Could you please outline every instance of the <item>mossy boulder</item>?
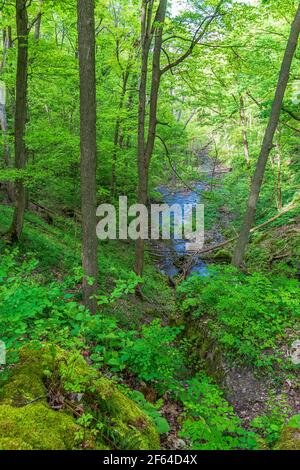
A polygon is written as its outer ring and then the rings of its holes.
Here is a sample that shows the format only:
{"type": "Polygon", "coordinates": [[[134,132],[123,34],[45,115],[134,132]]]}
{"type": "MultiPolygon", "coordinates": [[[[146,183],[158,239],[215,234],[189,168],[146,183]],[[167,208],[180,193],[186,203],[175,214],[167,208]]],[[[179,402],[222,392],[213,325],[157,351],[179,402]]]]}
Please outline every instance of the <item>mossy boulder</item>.
{"type": "Polygon", "coordinates": [[[47,393],[45,387],[44,380],[47,375],[51,375],[55,367],[55,358],[56,350],[50,346],[39,348],[31,344],[30,346],[23,348],[19,351],[19,362],[13,369],[12,373],[9,379],[2,388],[0,383],[0,399],[1,403],[9,404],[15,407],[25,406],[29,402],[38,398],[40,402],[47,403],[47,393]]]}
{"type": "Polygon", "coordinates": [[[19,363],[13,368],[11,376],[0,388],[0,427],[2,434],[0,441],[0,449],[10,449],[59,450],[81,448],[78,436],[82,435],[90,448],[101,449],[136,450],[156,450],[160,448],[159,437],[152,420],[131,400],[121,392],[113,382],[103,377],[87,364],[79,353],[69,353],[50,345],[31,344],[21,349],[19,363]],[[71,406],[63,406],[74,394],[81,401],[73,406],[75,411],[77,405],[92,417],[91,427],[98,430],[97,440],[89,437],[91,429],[84,429],[77,424],[71,406]],[[56,392],[62,401],[59,411],[54,411],[48,403],[56,392]]]}
{"type": "Polygon", "coordinates": [[[83,400],[86,405],[92,407],[97,420],[103,424],[103,439],[113,447],[122,450],[158,450],[160,446],[159,436],[151,419],[139,408],[137,404],[122,393],[113,382],[97,374],[95,370],[88,366],[84,359],[76,353],[69,356],[67,359],[58,353],[57,358],[57,365],[62,384],[65,390],[71,392],[75,392],[83,395],[83,400]]]}
{"type": "Polygon", "coordinates": [[[17,438],[10,437],[3,437],[5,438],[0,438],[0,450],[33,450],[32,446],[21,439],[17,438]]]}
{"type": "Polygon", "coordinates": [[[231,263],[232,257],[232,252],[222,249],[223,250],[219,250],[211,255],[211,259],[215,260],[217,263],[217,261],[227,263],[231,263]]]}
{"type": "Polygon", "coordinates": [[[291,418],[288,424],[284,427],[279,441],[276,447],[276,450],[300,450],[300,415],[296,415],[291,418]]]}
{"type": "Polygon", "coordinates": [[[34,449],[43,450],[71,450],[75,448],[75,439],[77,427],[72,417],[63,412],[56,412],[43,404],[42,403],[18,408],[7,405],[0,405],[0,426],[2,437],[0,441],[0,449],[5,450],[12,450],[16,448],[20,450],[34,449]]]}

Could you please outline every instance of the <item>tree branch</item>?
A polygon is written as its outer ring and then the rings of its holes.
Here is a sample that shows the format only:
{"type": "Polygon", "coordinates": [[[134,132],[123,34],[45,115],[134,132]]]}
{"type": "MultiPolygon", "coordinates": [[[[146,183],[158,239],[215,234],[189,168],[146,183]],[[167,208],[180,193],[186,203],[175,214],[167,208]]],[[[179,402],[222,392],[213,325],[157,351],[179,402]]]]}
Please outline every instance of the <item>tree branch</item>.
{"type": "Polygon", "coordinates": [[[161,75],[165,74],[167,71],[171,70],[175,67],[181,63],[192,54],[195,47],[198,44],[205,34],[213,21],[219,14],[220,9],[223,4],[226,0],[221,0],[217,6],[213,15],[210,15],[204,18],[200,25],[197,29],[191,42],[190,46],[185,53],[180,56],[174,62],[170,63],[166,66],[160,71],[161,75]]]}

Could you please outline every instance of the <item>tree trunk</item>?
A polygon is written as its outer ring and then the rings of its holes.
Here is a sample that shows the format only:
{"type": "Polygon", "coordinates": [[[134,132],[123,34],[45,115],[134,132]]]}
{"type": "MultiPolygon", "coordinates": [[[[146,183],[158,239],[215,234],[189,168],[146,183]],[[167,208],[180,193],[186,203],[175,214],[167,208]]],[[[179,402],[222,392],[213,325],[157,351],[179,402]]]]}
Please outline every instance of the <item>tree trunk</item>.
{"type": "MultiPolygon", "coordinates": [[[[7,135],[8,133],[7,110],[6,104],[7,100],[7,92],[5,84],[0,82],[0,123],[1,129],[3,133],[3,157],[5,168],[10,168],[10,148],[7,135]]],[[[12,46],[11,37],[11,28],[9,27],[7,32],[6,27],[3,31],[3,55],[2,62],[0,68],[0,74],[3,73],[6,64],[6,60],[7,52],[12,46]]],[[[14,196],[13,183],[9,180],[5,185],[6,194],[7,200],[11,204],[14,200],[14,196]]]]}
{"type": "MultiPolygon", "coordinates": [[[[8,140],[8,128],[6,106],[6,89],[5,84],[0,82],[0,124],[3,134],[3,157],[5,168],[10,168],[10,148],[8,140]]],[[[5,183],[5,187],[7,202],[12,203],[14,200],[14,195],[13,182],[9,181],[5,183]]]]}
{"type": "Polygon", "coordinates": [[[95,31],[94,0],[78,0],[78,43],[80,74],[80,126],[81,148],[81,188],[82,210],[82,260],[84,276],[83,285],[83,290],[84,304],[92,313],[96,313],[97,309],[97,302],[95,296],[97,293],[97,279],[98,275],[96,223],[96,210],[97,206],[96,189],[97,152],[96,143],[96,83],[95,60],[95,31]]]}
{"type": "MultiPolygon", "coordinates": [[[[145,142],[146,108],[147,81],[148,73],[148,61],[152,38],[151,29],[152,23],[153,1],[142,0],[141,25],[141,46],[142,50],[141,69],[141,74],[139,88],[138,122],[138,185],[137,202],[141,204],[146,204],[147,200],[148,184],[148,172],[145,163],[145,142]]],[[[138,239],[136,242],[135,267],[135,271],[137,275],[141,276],[143,272],[144,256],[144,240],[138,239]]]]}
{"type": "Polygon", "coordinates": [[[298,8],[291,30],[288,42],[282,64],[276,91],[271,113],[258,160],[255,173],[252,180],[249,198],[246,212],[243,223],[233,257],[232,264],[237,267],[241,267],[244,261],[245,252],[249,240],[250,230],[254,223],[257,204],[263,180],[268,157],[273,146],[273,140],[279,121],[282,104],[289,78],[292,61],[297,47],[300,30],[300,3],[298,8]]]}
{"type": "Polygon", "coordinates": [[[39,0],[40,6],[39,11],[35,24],[34,36],[34,40],[36,43],[39,42],[40,38],[41,25],[42,11],[41,12],[43,3],[44,0],[39,0]]]}
{"type": "Polygon", "coordinates": [[[112,171],[111,194],[114,198],[117,183],[116,178],[116,168],[118,156],[118,151],[120,147],[120,136],[121,122],[122,118],[121,118],[120,114],[123,110],[125,97],[127,90],[127,86],[130,75],[131,61],[129,60],[125,70],[122,75],[123,75],[123,80],[121,93],[118,112],[120,112],[116,120],[114,134],[114,144],[112,160],[112,171]]]}
{"type": "MultiPolygon", "coordinates": [[[[148,201],[148,184],[149,168],[154,147],[156,133],[158,96],[161,77],[160,62],[162,43],[163,26],[165,21],[167,5],[167,0],[160,0],[153,26],[151,21],[153,2],[149,2],[148,11],[147,15],[147,2],[143,1],[142,20],[142,61],[141,78],[139,96],[139,115],[138,138],[138,204],[142,204],[146,205],[148,201]],[[153,53],[152,74],[149,123],[146,144],[145,141],[146,91],[147,87],[148,62],[153,33],[155,31],[155,41],[153,53]]],[[[144,255],[144,240],[138,239],[136,243],[136,249],[135,272],[141,277],[143,273],[144,255]]]]}
{"type": "MultiPolygon", "coordinates": [[[[137,73],[133,72],[131,75],[131,83],[129,87],[128,99],[126,105],[126,112],[129,119],[125,129],[124,126],[121,126],[119,138],[119,145],[120,149],[129,149],[131,141],[131,135],[134,131],[135,127],[134,119],[135,115],[134,109],[136,92],[138,88],[138,80],[137,73]]],[[[128,161],[125,162],[128,163],[128,161]]]]}
{"type": "Polygon", "coordinates": [[[243,144],[245,161],[246,161],[247,168],[250,169],[250,156],[248,139],[247,132],[247,127],[245,111],[244,100],[242,94],[240,97],[240,115],[242,130],[243,144]]]}
{"type": "Polygon", "coordinates": [[[277,165],[277,176],[276,191],[277,207],[279,211],[282,210],[283,205],[282,200],[281,180],[281,150],[279,142],[276,147],[277,149],[276,161],[277,165]]]}
{"type": "MultiPolygon", "coordinates": [[[[26,125],[27,103],[27,81],[28,59],[28,17],[27,13],[26,0],[16,0],[16,16],[18,43],[17,72],[16,83],[15,128],[15,168],[22,170],[26,167],[26,154],[25,135],[26,125]]],[[[9,237],[12,242],[17,242],[20,238],[23,229],[26,204],[26,190],[22,179],[17,179],[15,186],[15,207],[12,225],[9,231],[9,237]]]]}

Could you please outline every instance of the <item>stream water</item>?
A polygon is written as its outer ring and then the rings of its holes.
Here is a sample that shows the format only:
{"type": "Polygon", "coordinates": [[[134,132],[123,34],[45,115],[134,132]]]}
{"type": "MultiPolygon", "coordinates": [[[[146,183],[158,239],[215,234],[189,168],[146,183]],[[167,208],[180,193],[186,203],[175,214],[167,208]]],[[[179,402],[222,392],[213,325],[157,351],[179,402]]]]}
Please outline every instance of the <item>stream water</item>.
{"type": "MultiPolygon", "coordinates": [[[[171,235],[171,240],[157,243],[152,245],[153,249],[157,251],[159,258],[158,265],[162,273],[172,278],[177,275],[182,271],[182,267],[184,263],[190,255],[186,252],[186,240],[182,239],[176,239],[171,235]]],[[[178,189],[165,186],[161,186],[157,189],[162,196],[162,202],[170,206],[176,204],[182,207],[183,210],[184,205],[188,204],[194,207],[201,202],[201,193],[206,189],[206,184],[199,182],[192,185],[194,191],[187,189],[178,189]]],[[[207,264],[199,257],[193,255],[193,262],[189,274],[207,275],[207,264]]]]}

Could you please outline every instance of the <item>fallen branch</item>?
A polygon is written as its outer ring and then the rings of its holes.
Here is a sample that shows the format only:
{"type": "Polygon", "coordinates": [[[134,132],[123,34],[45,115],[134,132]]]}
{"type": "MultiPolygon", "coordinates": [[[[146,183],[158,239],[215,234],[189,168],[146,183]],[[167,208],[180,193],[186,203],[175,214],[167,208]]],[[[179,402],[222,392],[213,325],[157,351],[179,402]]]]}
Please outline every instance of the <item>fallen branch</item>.
{"type": "MultiPolygon", "coordinates": [[[[251,229],[250,233],[254,233],[262,228],[263,228],[273,222],[279,218],[283,215],[297,208],[299,204],[297,203],[292,203],[282,209],[282,211],[275,216],[269,219],[265,222],[251,229]]],[[[194,255],[198,255],[206,253],[213,251],[215,251],[218,249],[228,245],[233,242],[237,240],[238,236],[235,237],[212,247],[209,247],[203,250],[193,253],[194,255]]]]}
{"type": "MultiPolygon", "coordinates": [[[[229,244],[233,242],[238,238],[236,237],[235,237],[231,239],[213,246],[207,248],[203,250],[195,252],[193,252],[194,255],[198,255],[206,253],[213,251],[215,251],[218,249],[228,245],[229,244]]],[[[191,253],[192,255],[192,252],[191,253]]]]}
{"type": "Polygon", "coordinates": [[[291,255],[290,251],[289,253],[286,253],[279,255],[272,256],[269,260],[269,262],[271,265],[274,261],[286,258],[286,257],[290,257],[291,255]]]}

